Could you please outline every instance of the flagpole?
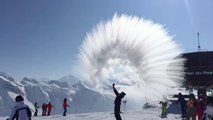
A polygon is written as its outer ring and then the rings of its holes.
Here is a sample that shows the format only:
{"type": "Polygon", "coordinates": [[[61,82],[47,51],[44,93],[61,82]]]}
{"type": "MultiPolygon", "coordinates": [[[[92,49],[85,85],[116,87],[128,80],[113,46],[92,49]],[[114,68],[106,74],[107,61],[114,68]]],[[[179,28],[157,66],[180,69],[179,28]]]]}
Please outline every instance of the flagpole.
{"type": "Polygon", "coordinates": [[[198,39],[198,51],[201,51],[200,43],[199,38],[199,32],[197,33],[198,39]]]}

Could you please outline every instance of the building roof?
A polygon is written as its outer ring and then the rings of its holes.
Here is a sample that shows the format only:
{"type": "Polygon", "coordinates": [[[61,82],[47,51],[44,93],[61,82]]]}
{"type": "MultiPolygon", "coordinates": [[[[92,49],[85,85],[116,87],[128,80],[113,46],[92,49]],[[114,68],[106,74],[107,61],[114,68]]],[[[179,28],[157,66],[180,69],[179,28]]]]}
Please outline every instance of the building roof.
{"type": "Polygon", "coordinates": [[[185,65],[185,72],[186,86],[208,86],[213,85],[213,51],[207,51],[205,52],[200,52],[184,53],[183,56],[186,60],[185,65]]]}

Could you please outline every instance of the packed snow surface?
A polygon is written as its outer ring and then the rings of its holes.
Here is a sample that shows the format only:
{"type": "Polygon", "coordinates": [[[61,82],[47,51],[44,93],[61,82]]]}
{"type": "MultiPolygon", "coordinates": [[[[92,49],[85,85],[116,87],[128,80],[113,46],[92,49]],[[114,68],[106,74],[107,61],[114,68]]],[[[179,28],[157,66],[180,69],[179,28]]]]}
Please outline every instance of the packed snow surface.
{"type": "MultiPolygon", "coordinates": [[[[114,114],[111,112],[97,112],[95,113],[91,113],[73,114],[69,114],[66,116],[59,115],[49,116],[41,116],[33,117],[32,120],[115,120],[114,114]]],[[[159,117],[160,111],[159,107],[156,111],[156,109],[152,109],[133,112],[134,111],[128,112],[124,112],[122,115],[121,113],[122,119],[123,120],[161,120],[163,119],[159,117]]],[[[164,120],[179,120],[182,119],[178,117],[181,115],[173,114],[169,114],[166,119],[165,117],[164,120]]],[[[6,118],[5,116],[4,118],[0,118],[0,120],[5,120],[6,118]]]]}

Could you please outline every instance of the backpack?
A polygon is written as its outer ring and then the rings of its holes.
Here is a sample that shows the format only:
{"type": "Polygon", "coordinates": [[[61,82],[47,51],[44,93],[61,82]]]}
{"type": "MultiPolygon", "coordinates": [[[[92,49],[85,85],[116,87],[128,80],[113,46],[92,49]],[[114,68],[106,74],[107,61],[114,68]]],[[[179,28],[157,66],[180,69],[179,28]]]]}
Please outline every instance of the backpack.
{"type": "Polygon", "coordinates": [[[29,108],[30,107],[22,107],[24,108],[20,108],[16,110],[14,116],[13,115],[12,120],[18,120],[19,116],[19,111],[25,109],[27,113],[27,115],[29,119],[30,120],[31,120],[31,116],[32,114],[29,108]]]}
{"type": "Polygon", "coordinates": [[[193,108],[194,106],[194,101],[190,99],[190,100],[187,101],[187,107],[189,108],[193,108]]]}

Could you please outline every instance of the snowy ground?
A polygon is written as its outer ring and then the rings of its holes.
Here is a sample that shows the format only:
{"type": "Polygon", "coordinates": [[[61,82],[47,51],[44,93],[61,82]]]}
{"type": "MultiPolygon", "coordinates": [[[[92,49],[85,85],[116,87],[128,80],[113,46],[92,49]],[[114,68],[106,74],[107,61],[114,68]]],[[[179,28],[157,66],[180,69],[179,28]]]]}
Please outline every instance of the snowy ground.
{"type": "MultiPolygon", "coordinates": [[[[48,116],[41,116],[33,117],[32,120],[115,120],[114,115],[113,113],[107,112],[99,112],[97,113],[90,113],[74,114],[70,114],[66,116],[65,117],[60,115],[48,116]]],[[[159,109],[148,109],[144,110],[135,112],[125,112],[122,114],[121,115],[123,120],[161,120],[163,119],[159,117],[160,111],[159,109]]],[[[181,115],[173,114],[168,114],[167,118],[164,118],[164,120],[180,120],[180,118],[178,119],[176,118],[180,116],[181,115]]],[[[0,120],[4,120],[7,118],[5,117],[1,117],[0,120]]]]}

